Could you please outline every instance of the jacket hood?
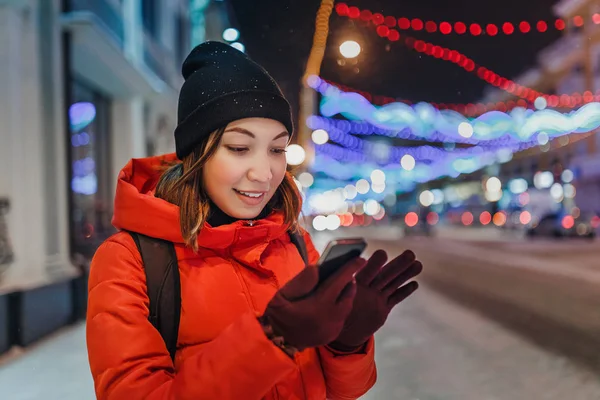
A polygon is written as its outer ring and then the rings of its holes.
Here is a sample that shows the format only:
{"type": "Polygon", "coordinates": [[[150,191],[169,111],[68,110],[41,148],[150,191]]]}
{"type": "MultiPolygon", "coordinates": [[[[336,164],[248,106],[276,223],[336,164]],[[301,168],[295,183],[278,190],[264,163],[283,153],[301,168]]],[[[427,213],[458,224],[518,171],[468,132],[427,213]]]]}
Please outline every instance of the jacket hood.
{"type": "MultiPolygon", "coordinates": [[[[174,153],[165,155],[131,160],[119,173],[116,190],[112,223],[117,229],[131,231],[177,243],[184,243],[180,228],[179,207],[164,200],[154,196],[154,191],[163,170],[179,160],[174,153]]],[[[248,226],[246,222],[241,220],[231,224],[212,227],[206,222],[198,237],[199,246],[207,248],[226,248],[235,243],[245,247],[255,245],[257,241],[266,243],[287,233],[288,226],[284,224],[283,212],[273,212],[265,218],[254,222],[253,226],[248,226]]]]}

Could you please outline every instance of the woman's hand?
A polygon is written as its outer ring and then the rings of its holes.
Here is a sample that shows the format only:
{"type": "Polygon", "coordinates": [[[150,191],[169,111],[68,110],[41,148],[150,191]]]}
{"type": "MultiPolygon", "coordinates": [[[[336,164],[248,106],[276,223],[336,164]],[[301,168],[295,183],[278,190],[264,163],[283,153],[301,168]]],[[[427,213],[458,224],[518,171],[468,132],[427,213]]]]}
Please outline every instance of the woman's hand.
{"type": "Polygon", "coordinates": [[[310,347],[324,346],[334,340],[340,333],[343,328],[346,319],[352,309],[357,287],[352,277],[367,263],[363,258],[357,258],[342,266],[330,277],[323,282],[319,282],[318,267],[308,266],[278,291],[268,305],[261,321],[271,326],[274,334],[283,338],[286,344],[300,350],[310,347]]]}
{"type": "Polygon", "coordinates": [[[371,256],[366,265],[356,276],[357,289],[352,310],[347,318],[342,331],[335,341],[329,344],[332,349],[343,351],[353,351],[360,347],[378,330],[383,326],[393,307],[404,300],[418,288],[417,282],[406,283],[421,273],[423,266],[416,258],[415,254],[409,250],[383,266],[387,260],[386,251],[378,250],[371,256]]]}

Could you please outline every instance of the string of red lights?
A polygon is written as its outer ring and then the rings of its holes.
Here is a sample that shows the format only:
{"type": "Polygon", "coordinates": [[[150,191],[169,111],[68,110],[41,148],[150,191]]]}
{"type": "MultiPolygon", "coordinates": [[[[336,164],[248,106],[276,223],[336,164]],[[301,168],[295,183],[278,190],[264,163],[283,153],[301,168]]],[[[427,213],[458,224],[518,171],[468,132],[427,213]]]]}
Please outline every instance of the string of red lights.
{"type": "MultiPolygon", "coordinates": [[[[390,28],[397,28],[402,30],[425,31],[429,33],[439,32],[445,35],[453,34],[479,36],[483,35],[494,36],[501,34],[510,35],[517,33],[526,34],[536,32],[543,33],[552,30],[563,31],[571,20],[575,27],[582,27],[586,22],[582,16],[578,15],[570,19],[558,18],[552,21],[539,20],[534,22],[522,21],[515,23],[507,21],[501,24],[487,23],[479,23],[451,22],[445,21],[439,22],[417,18],[413,18],[388,16],[365,9],[362,10],[354,6],[349,6],[345,3],[338,3],[335,8],[338,15],[361,20],[390,28]]],[[[588,23],[600,24],[600,13],[594,13],[588,23]]]]}
{"type": "Polygon", "coordinates": [[[410,48],[418,52],[440,59],[452,62],[456,64],[468,72],[473,73],[490,84],[523,99],[533,102],[539,97],[543,97],[547,102],[548,106],[553,107],[576,107],[596,100],[596,97],[589,91],[584,92],[583,94],[579,93],[556,95],[545,94],[517,83],[496,73],[490,69],[479,65],[474,61],[460,52],[437,45],[405,35],[401,36],[397,29],[391,28],[386,25],[379,24],[379,25],[374,24],[378,35],[383,38],[387,38],[391,42],[400,42],[410,48]]]}

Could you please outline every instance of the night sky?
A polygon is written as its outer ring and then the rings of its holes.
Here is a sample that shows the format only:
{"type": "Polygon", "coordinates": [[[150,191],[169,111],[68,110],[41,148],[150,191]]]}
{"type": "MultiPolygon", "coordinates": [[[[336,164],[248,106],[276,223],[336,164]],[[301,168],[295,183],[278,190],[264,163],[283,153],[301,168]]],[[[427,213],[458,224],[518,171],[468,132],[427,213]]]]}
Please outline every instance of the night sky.
{"type": "MultiPolygon", "coordinates": [[[[334,12],[330,20],[330,32],[327,49],[321,72],[322,77],[371,93],[417,101],[456,103],[476,102],[481,99],[486,82],[450,62],[417,53],[398,42],[392,43],[378,36],[373,27],[338,15],[334,12]],[[356,65],[338,65],[340,43],[347,39],[354,39],[362,45],[363,51],[356,65]]],[[[241,40],[246,45],[247,53],[264,66],[280,84],[296,109],[299,84],[312,43],[315,17],[320,0],[226,0],[231,10],[232,22],[241,32],[241,40]]],[[[512,0],[494,1],[468,0],[420,0],[416,1],[372,0],[347,0],[345,4],[397,17],[419,18],[425,20],[486,24],[493,23],[499,26],[507,21],[517,25],[522,19],[534,23],[545,19],[551,26],[556,18],[550,6],[557,1],[547,0],[512,0]]],[[[461,52],[478,63],[508,78],[514,78],[535,64],[537,53],[560,37],[561,33],[551,27],[545,34],[537,32],[534,25],[534,33],[490,36],[485,35],[478,36],[405,31],[401,33],[461,52]]]]}

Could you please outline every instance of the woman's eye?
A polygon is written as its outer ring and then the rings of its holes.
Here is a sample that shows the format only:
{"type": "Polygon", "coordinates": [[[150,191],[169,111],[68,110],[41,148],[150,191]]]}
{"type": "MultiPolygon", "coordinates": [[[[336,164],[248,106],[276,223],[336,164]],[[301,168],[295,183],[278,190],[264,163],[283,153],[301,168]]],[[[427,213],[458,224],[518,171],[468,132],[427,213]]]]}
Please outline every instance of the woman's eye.
{"type": "Polygon", "coordinates": [[[228,150],[229,150],[235,153],[241,153],[248,150],[248,148],[246,147],[239,147],[227,146],[228,150]]]}
{"type": "Polygon", "coordinates": [[[277,154],[283,154],[287,152],[288,151],[284,148],[279,148],[275,149],[272,149],[273,152],[277,154]]]}

